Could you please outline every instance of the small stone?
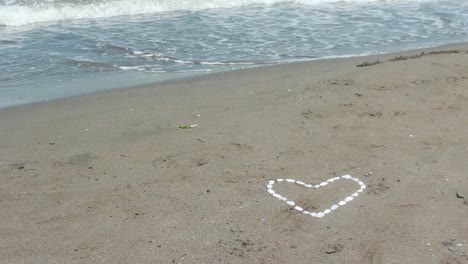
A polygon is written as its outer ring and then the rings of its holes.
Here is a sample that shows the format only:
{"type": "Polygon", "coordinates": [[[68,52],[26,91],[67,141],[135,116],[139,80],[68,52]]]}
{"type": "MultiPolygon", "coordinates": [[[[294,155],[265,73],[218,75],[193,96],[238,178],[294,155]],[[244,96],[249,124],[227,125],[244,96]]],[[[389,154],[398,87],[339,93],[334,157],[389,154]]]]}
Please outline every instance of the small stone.
{"type": "Polygon", "coordinates": [[[20,166],[16,169],[21,170],[22,170],[26,167],[23,166],[20,166]]]}
{"type": "Polygon", "coordinates": [[[304,209],[298,206],[296,206],[293,208],[301,212],[305,210],[304,209]]]}
{"type": "Polygon", "coordinates": [[[444,244],[443,245],[447,247],[454,246],[454,243],[449,241],[444,241],[440,243],[444,244]]]}
{"type": "Polygon", "coordinates": [[[453,242],[449,241],[445,241],[441,243],[448,249],[446,250],[448,250],[452,252],[455,252],[459,250],[459,246],[458,248],[453,242]]]}
{"type": "Polygon", "coordinates": [[[462,191],[458,191],[456,194],[457,197],[460,198],[465,198],[466,196],[464,192],[462,191]]]}
{"type": "Polygon", "coordinates": [[[54,142],[49,142],[49,145],[54,145],[56,143],[54,142]]]}
{"type": "Polygon", "coordinates": [[[207,189],[206,192],[209,193],[211,192],[210,189],[207,189]]]}

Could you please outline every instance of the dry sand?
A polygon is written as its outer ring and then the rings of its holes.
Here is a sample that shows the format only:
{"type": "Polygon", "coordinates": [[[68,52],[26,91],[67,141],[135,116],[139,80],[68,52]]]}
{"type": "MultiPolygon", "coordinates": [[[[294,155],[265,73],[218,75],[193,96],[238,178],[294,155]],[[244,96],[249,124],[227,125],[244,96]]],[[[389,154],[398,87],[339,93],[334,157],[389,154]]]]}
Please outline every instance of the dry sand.
{"type": "MultiPolygon", "coordinates": [[[[118,90],[0,110],[0,263],[446,263],[468,263],[468,200],[455,197],[458,191],[468,191],[468,43],[435,48],[431,50],[457,50],[459,53],[427,55],[407,60],[389,61],[396,54],[320,61],[244,70],[164,83],[147,87],[118,90]],[[292,178],[316,184],[335,175],[352,174],[368,184],[364,193],[348,204],[319,219],[304,215],[268,194],[265,186],[270,178],[292,178]],[[354,65],[378,60],[385,63],[360,68],[354,65]],[[178,129],[180,124],[199,124],[191,129],[178,129]]],[[[324,209],[353,192],[357,185],[351,182],[341,181],[316,190],[283,184],[276,189],[310,211],[324,209]]],[[[415,50],[404,54],[420,54],[415,50]]]]}

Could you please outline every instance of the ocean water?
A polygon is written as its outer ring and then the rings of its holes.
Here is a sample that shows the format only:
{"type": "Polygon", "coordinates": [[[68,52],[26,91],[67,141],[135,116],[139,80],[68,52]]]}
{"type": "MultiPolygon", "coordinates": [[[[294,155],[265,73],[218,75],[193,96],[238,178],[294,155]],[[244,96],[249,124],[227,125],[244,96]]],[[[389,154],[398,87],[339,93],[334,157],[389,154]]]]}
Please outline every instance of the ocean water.
{"type": "Polygon", "coordinates": [[[0,0],[0,108],[9,106],[75,95],[100,90],[139,85],[163,80],[236,69],[324,58],[341,57],[391,52],[443,44],[468,41],[468,0],[462,0],[266,0],[0,0]]]}

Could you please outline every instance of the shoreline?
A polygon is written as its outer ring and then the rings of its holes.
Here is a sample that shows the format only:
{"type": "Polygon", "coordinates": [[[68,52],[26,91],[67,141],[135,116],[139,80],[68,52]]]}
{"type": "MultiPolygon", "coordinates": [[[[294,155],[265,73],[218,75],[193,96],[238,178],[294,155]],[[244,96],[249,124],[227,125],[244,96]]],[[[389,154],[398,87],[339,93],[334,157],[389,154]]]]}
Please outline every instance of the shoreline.
{"type": "MultiPolygon", "coordinates": [[[[91,96],[95,94],[100,94],[110,92],[117,90],[138,89],[165,85],[176,82],[187,82],[194,81],[208,77],[222,75],[232,73],[248,71],[260,68],[281,67],[288,67],[288,65],[318,63],[325,61],[346,60],[362,59],[373,60],[386,60],[391,59],[392,56],[407,55],[411,55],[411,53],[415,53],[436,51],[442,49],[456,49],[460,47],[464,47],[468,42],[463,42],[459,43],[444,44],[426,48],[420,48],[410,49],[403,51],[387,53],[366,55],[355,55],[339,57],[323,58],[319,58],[310,60],[295,62],[287,62],[274,65],[260,66],[250,68],[236,69],[226,71],[210,73],[204,73],[192,76],[170,79],[159,81],[138,85],[127,86],[116,88],[105,88],[80,94],[39,101],[35,101],[8,106],[0,107],[0,111],[7,109],[31,105],[35,105],[67,99],[75,98],[83,96],[91,96]]],[[[118,75],[120,73],[114,73],[118,75]]]]}
{"type": "Polygon", "coordinates": [[[126,88],[13,107],[0,110],[0,258],[9,263],[325,263],[468,263],[468,197],[458,198],[468,193],[466,156],[468,136],[468,43],[430,48],[423,52],[456,49],[460,52],[421,56],[421,50],[401,53],[306,62],[234,71],[160,83],[137,88],[126,88]],[[332,178],[350,174],[362,181],[338,180],[316,190],[277,181],[273,191],[296,202],[298,207],[311,211],[322,212],[345,199],[349,202],[319,219],[305,214],[267,193],[272,180],[290,178],[315,185],[321,184],[332,178]],[[364,68],[357,65],[378,60],[385,62],[364,68]],[[348,197],[358,191],[361,185],[362,192],[351,201],[348,197]],[[418,57],[406,60],[401,56],[418,57]]]}

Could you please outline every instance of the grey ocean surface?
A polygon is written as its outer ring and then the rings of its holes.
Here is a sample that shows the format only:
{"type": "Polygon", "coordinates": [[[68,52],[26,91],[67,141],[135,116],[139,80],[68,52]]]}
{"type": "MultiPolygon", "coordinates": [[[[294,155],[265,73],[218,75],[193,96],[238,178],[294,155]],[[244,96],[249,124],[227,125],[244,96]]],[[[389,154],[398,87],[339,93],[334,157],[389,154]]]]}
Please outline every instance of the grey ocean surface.
{"type": "Polygon", "coordinates": [[[451,43],[468,42],[468,1],[462,0],[350,0],[344,1],[322,0],[286,1],[262,0],[175,1],[161,0],[103,0],[28,1],[0,0],[0,108],[9,106],[75,95],[93,91],[138,85],[168,79],[185,77],[190,75],[322,58],[341,57],[392,52],[451,43]]]}

